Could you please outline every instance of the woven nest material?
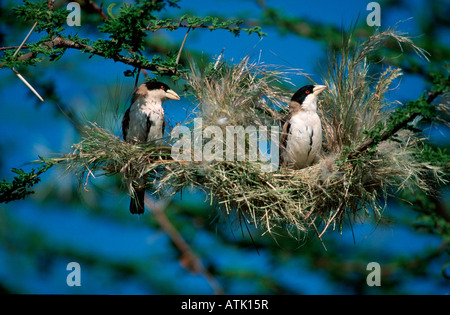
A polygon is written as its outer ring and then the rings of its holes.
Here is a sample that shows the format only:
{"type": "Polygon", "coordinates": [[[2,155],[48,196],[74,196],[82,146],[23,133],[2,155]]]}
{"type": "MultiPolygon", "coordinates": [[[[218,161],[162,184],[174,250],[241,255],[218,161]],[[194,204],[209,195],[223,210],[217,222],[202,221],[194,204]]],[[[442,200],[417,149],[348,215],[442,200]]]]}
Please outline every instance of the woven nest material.
{"type": "MultiPolygon", "coordinates": [[[[156,193],[174,194],[187,187],[199,187],[208,192],[211,200],[217,202],[219,212],[225,217],[237,212],[250,223],[269,232],[280,226],[294,232],[315,231],[320,238],[329,228],[340,228],[345,220],[364,219],[371,213],[377,218],[381,216],[387,196],[399,190],[417,187],[426,191],[429,187],[426,179],[430,173],[437,177],[440,170],[415,160],[412,150],[419,141],[412,133],[405,131],[396,134],[394,139],[390,139],[356,154],[353,150],[369,138],[369,131],[377,126],[387,124],[390,113],[386,94],[391,88],[393,81],[401,75],[401,70],[388,67],[377,76],[369,75],[368,55],[380,47],[389,39],[412,46],[419,54],[425,54],[407,38],[389,30],[375,35],[359,46],[352,46],[349,39],[342,51],[330,57],[327,70],[320,83],[327,85],[327,90],[322,95],[318,106],[323,128],[323,156],[319,163],[303,169],[295,170],[284,167],[272,172],[261,172],[262,161],[190,160],[174,160],[170,155],[174,139],[169,140],[163,148],[150,144],[132,145],[124,142],[112,133],[93,124],[86,129],[86,135],[82,142],[74,145],[74,152],[66,157],[70,167],[85,174],[102,168],[106,173],[120,173],[131,191],[131,179],[137,175],[147,177],[148,187],[156,193]]],[[[211,69],[201,70],[192,65],[190,74],[186,79],[191,88],[197,108],[192,114],[203,121],[203,131],[209,126],[218,126],[224,130],[225,126],[280,126],[292,91],[286,91],[285,87],[293,71],[250,62],[250,58],[244,58],[239,64],[217,63],[211,69]]]]}

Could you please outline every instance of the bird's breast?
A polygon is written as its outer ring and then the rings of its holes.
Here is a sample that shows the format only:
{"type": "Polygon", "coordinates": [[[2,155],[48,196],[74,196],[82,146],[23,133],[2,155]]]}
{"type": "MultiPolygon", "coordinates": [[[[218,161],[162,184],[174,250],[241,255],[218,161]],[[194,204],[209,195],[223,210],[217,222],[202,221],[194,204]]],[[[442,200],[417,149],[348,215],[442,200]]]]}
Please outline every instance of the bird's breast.
{"type": "Polygon", "coordinates": [[[162,138],[163,134],[164,116],[164,111],[161,105],[162,104],[150,103],[144,99],[138,99],[132,105],[130,109],[129,126],[128,134],[127,138],[142,141],[147,141],[162,138]]]}
{"type": "Polygon", "coordinates": [[[319,116],[314,112],[308,112],[302,111],[292,116],[290,120],[290,128],[289,133],[287,136],[286,148],[284,154],[284,159],[288,162],[294,163],[297,168],[305,167],[316,161],[321,151],[322,141],[322,130],[319,116]]]}
{"type": "Polygon", "coordinates": [[[160,111],[155,111],[150,113],[148,117],[149,121],[150,127],[148,130],[147,141],[149,141],[157,139],[161,139],[163,137],[164,129],[163,131],[164,125],[164,113],[160,111]]]}

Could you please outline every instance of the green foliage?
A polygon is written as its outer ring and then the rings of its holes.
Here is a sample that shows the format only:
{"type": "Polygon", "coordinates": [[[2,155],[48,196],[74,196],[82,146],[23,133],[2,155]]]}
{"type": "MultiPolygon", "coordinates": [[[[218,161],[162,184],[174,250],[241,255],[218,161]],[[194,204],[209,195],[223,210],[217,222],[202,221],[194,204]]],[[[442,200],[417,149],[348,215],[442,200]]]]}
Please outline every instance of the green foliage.
{"type": "Polygon", "coordinates": [[[21,66],[31,66],[42,61],[44,59],[42,56],[38,57],[34,57],[23,59],[18,59],[25,55],[21,52],[20,52],[14,56],[15,51],[10,50],[12,51],[5,51],[3,56],[0,59],[0,65],[2,65],[2,67],[6,67],[11,68],[21,66]]]}
{"type": "MultiPolygon", "coordinates": [[[[259,26],[248,28],[241,28],[243,21],[234,19],[222,20],[216,17],[200,17],[184,15],[179,19],[159,19],[157,13],[168,7],[179,8],[177,0],[136,0],[134,4],[126,3],[122,4],[117,13],[111,12],[116,3],[111,4],[107,9],[108,14],[102,24],[98,25],[98,31],[106,35],[108,39],[100,38],[92,40],[64,34],[66,19],[69,12],[63,6],[57,9],[49,6],[47,1],[42,0],[34,1],[24,0],[24,4],[14,9],[16,16],[21,19],[28,22],[38,22],[36,32],[47,32],[41,39],[22,48],[32,52],[24,58],[22,52],[15,56],[7,50],[0,60],[0,68],[9,67],[34,65],[45,59],[41,56],[47,56],[51,62],[61,58],[68,48],[73,48],[116,61],[123,62],[132,66],[153,71],[156,76],[169,75],[176,81],[185,71],[179,69],[177,53],[173,52],[165,56],[156,53],[149,57],[144,54],[148,33],[162,29],[174,31],[180,28],[203,28],[212,31],[224,29],[239,37],[242,30],[248,34],[256,34],[261,37],[265,35],[259,26]],[[60,39],[56,48],[54,39],[60,39]]],[[[124,71],[127,77],[136,71],[124,71]]]]}
{"type": "MultiPolygon", "coordinates": [[[[411,190],[409,191],[405,191],[401,194],[401,198],[404,198],[410,202],[410,207],[419,214],[412,224],[414,228],[421,231],[440,236],[445,243],[450,243],[450,217],[448,212],[436,191],[435,194],[424,194],[423,192],[416,190],[411,190]]],[[[434,164],[439,164],[438,158],[444,158],[446,161],[448,170],[449,157],[448,153],[442,152],[436,152],[426,156],[431,157],[429,161],[434,164]]],[[[433,149],[429,146],[423,149],[429,152],[433,149]]]]}
{"type": "Polygon", "coordinates": [[[39,167],[37,170],[33,168],[29,173],[25,172],[24,170],[20,169],[13,168],[11,171],[17,174],[11,183],[9,183],[3,179],[0,183],[0,203],[7,203],[16,200],[24,199],[27,195],[35,193],[30,188],[41,181],[40,175],[47,171],[47,170],[53,166],[53,163],[45,163],[44,165],[39,167]]]}
{"type": "Polygon", "coordinates": [[[99,26],[99,30],[103,33],[107,33],[111,39],[110,44],[105,52],[107,57],[111,57],[119,53],[123,50],[131,49],[134,52],[138,52],[144,48],[144,39],[146,35],[145,28],[147,21],[151,19],[156,19],[152,12],[164,8],[164,1],[158,1],[154,4],[155,1],[144,1],[140,4],[132,5],[125,3],[120,9],[120,14],[113,18],[106,20],[104,24],[99,26]]]}
{"type": "MultiPolygon", "coordinates": [[[[426,143],[421,143],[417,147],[416,154],[417,158],[422,161],[426,161],[433,165],[447,170],[450,166],[450,153],[448,149],[444,148],[436,147],[426,143]]],[[[450,176],[448,173],[447,176],[450,176]]]]}
{"type": "Polygon", "coordinates": [[[436,72],[430,73],[431,83],[432,81],[433,86],[431,90],[431,92],[436,93],[445,93],[450,92],[450,64],[446,64],[447,71],[447,75],[442,72],[436,72]]]}
{"type": "Polygon", "coordinates": [[[363,131],[364,134],[368,135],[370,139],[372,139],[370,147],[376,147],[380,142],[388,139],[401,129],[406,128],[415,128],[413,122],[416,117],[420,117],[421,122],[431,122],[436,120],[438,116],[437,107],[430,103],[437,97],[450,91],[450,76],[446,76],[441,72],[437,72],[429,74],[433,84],[431,88],[431,93],[427,96],[424,92],[419,99],[409,101],[403,106],[395,110],[388,118],[386,124],[378,123],[373,129],[363,131]]]}
{"type": "Polygon", "coordinates": [[[58,9],[49,8],[48,1],[44,0],[41,0],[34,2],[28,0],[24,0],[24,5],[18,7],[14,9],[15,14],[18,18],[28,22],[34,23],[37,22],[36,31],[39,33],[45,31],[51,36],[56,36],[63,32],[65,29],[66,20],[69,13],[70,12],[63,7],[58,9]]]}

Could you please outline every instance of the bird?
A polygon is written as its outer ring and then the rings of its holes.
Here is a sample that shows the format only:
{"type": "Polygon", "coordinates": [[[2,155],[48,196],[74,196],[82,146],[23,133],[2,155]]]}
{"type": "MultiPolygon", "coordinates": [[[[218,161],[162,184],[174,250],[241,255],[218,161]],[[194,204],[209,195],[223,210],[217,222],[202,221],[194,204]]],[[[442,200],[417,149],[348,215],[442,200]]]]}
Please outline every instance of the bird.
{"type": "MultiPolygon", "coordinates": [[[[162,106],[163,102],[167,100],[180,100],[180,96],[175,92],[165,83],[153,81],[149,81],[139,86],[134,92],[132,97],[131,104],[124,114],[122,122],[122,132],[124,141],[131,143],[144,143],[152,141],[158,144],[161,143],[165,127],[164,110],[162,106]]],[[[135,198],[131,198],[129,210],[133,214],[144,214],[145,179],[141,178],[135,178],[132,184],[135,198]]]]}
{"type": "Polygon", "coordinates": [[[318,162],[321,154],[322,146],[322,132],[321,121],[316,111],[317,105],[318,95],[327,88],[323,85],[307,85],[302,87],[293,95],[289,104],[289,113],[286,122],[284,123],[280,141],[280,156],[282,165],[293,165],[295,169],[299,169],[304,168],[318,162]]]}

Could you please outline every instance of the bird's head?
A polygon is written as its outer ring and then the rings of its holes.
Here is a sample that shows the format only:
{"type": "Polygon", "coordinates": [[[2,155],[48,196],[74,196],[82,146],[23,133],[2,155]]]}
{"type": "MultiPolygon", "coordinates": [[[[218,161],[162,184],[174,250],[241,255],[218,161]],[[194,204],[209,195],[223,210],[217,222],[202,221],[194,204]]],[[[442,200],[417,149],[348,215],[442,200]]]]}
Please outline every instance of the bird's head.
{"type": "Polygon", "coordinates": [[[317,107],[317,96],[327,87],[323,85],[306,85],[299,89],[293,96],[291,100],[291,107],[300,105],[300,109],[305,110],[311,110],[315,111],[317,107]]]}
{"type": "Polygon", "coordinates": [[[180,100],[180,96],[175,92],[166,84],[161,82],[149,81],[140,86],[138,90],[145,90],[145,97],[149,97],[161,100],[161,102],[163,102],[167,100],[180,100]]]}

